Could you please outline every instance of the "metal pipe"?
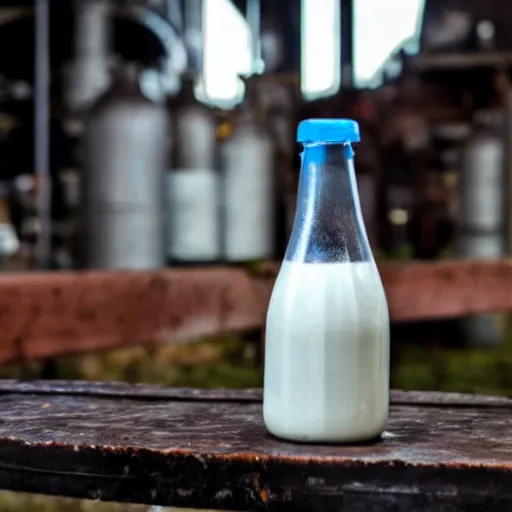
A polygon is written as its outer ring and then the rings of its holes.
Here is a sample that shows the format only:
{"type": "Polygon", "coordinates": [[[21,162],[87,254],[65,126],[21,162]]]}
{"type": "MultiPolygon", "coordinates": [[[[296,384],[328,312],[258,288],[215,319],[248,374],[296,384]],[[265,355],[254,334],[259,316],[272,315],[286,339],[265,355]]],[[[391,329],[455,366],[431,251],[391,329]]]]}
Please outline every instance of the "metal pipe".
{"type": "Polygon", "coordinates": [[[260,0],[247,0],[246,9],[246,19],[251,35],[252,70],[253,74],[258,74],[262,72],[261,39],[261,4],[260,0]]]}
{"type": "Polygon", "coordinates": [[[35,83],[34,108],[35,112],[34,135],[34,163],[38,186],[37,191],[37,209],[40,228],[36,251],[37,267],[43,269],[49,268],[51,253],[51,205],[50,160],[49,148],[50,144],[50,121],[49,102],[50,76],[49,33],[49,0],[38,0],[35,4],[35,83]]]}
{"type": "Polygon", "coordinates": [[[75,54],[82,58],[101,58],[105,56],[106,50],[109,46],[110,42],[110,37],[108,24],[109,2],[102,0],[79,0],[75,7],[76,11],[75,46],[75,54]]]}
{"type": "Polygon", "coordinates": [[[183,30],[183,12],[181,0],[167,0],[167,9],[166,15],[167,19],[177,31],[181,34],[183,30]]]}
{"type": "Polygon", "coordinates": [[[189,70],[197,74],[202,74],[203,66],[204,43],[203,30],[203,24],[204,0],[184,0],[184,37],[188,51],[189,58],[189,70]]]}
{"type": "Polygon", "coordinates": [[[354,8],[354,0],[341,0],[340,18],[341,35],[340,33],[341,55],[341,70],[342,74],[341,78],[342,84],[344,88],[351,88],[353,85],[353,30],[354,8]]]}
{"type": "Polygon", "coordinates": [[[87,108],[107,89],[110,82],[110,72],[109,68],[111,35],[110,0],[75,0],[74,4],[75,26],[75,48],[73,62],[68,72],[66,100],[71,111],[79,111],[87,108]]]}

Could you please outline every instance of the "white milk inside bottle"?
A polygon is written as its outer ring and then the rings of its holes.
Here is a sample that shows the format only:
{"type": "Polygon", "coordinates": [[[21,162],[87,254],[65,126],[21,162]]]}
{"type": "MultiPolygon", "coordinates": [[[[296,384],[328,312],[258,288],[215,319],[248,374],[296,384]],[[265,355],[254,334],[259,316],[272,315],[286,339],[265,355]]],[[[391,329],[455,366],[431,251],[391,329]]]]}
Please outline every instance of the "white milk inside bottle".
{"type": "Polygon", "coordinates": [[[349,120],[307,120],[299,125],[298,140],[304,144],[304,149],[295,222],[284,260],[274,287],[267,315],[265,357],[264,398],[264,421],[269,431],[278,437],[305,442],[352,442],[376,438],[382,433],[388,416],[389,374],[389,318],[386,300],[380,277],[369,246],[361,214],[354,173],[352,143],[359,140],[358,124],[349,120]]]}

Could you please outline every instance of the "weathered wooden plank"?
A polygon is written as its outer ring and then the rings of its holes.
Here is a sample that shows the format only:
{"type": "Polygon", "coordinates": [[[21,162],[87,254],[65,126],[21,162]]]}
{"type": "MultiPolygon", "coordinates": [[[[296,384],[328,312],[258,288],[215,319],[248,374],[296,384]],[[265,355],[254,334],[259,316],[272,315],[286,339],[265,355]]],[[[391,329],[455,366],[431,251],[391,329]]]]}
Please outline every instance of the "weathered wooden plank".
{"type": "Polygon", "coordinates": [[[512,260],[478,261],[447,260],[431,263],[412,262],[403,265],[389,264],[380,266],[381,275],[387,294],[392,319],[398,322],[456,317],[482,313],[508,311],[512,310],[512,260]]]}
{"type": "MultiPolygon", "coordinates": [[[[304,445],[279,441],[267,433],[262,422],[260,403],[246,400],[242,392],[241,401],[215,401],[206,393],[206,401],[200,401],[201,391],[189,392],[194,401],[163,399],[151,401],[135,398],[135,388],[130,399],[94,396],[94,388],[88,395],[4,393],[0,397],[0,488],[85,498],[201,508],[223,508],[237,510],[265,509],[310,511],[373,510],[398,512],[460,510],[508,510],[512,505],[512,438],[511,419],[501,408],[452,407],[446,402],[440,407],[424,407],[418,404],[392,405],[390,420],[383,438],[378,442],[347,446],[304,445]]],[[[418,393],[419,402],[434,403],[437,398],[418,393]]]]}
{"type": "MultiPolygon", "coordinates": [[[[125,382],[96,382],[53,380],[26,380],[0,379],[0,394],[35,394],[92,396],[96,397],[137,399],[138,400],[174,400],[197,401],[238,402],[249,402],[258,403],[262,401],[262,390],[258,388],[248,388],[241,390],[220,388],[216,389],[172,388],[143,384],[129,384],[125,382]]],[[[512,408],[512,399],[504,397],[458,393],[428,392],[391,390],[390,402],[395,405],[416,405],[436,407],[461,407],[484,408],[488,407],[497,408],[512,408]]]]}
{"type": "Polygon", "coordinates": [[[213,334],[261,327],[270,289],[268,281],[253,280],[244,270],[233,268],[214,268],[175,271],[139,272],[45,273],[0,276],[0,319],[2,342],[0,346],[0,363],[16,360],[39,358],[151,342],[170,341],[178,343],[213,334]]]}
{"type": "MultiPolygon", "coordinates": [[[[0,363],[161,341],[181,342],[225,331],[240,331],[261,327],[278,265],[265,265],[263,274],[255,276],[239,268],[220,267],[216,268],[165,270],[154,272],[109,272],[10,274],[0,277],[0,324],[2,328],[2,342],[0,346],[0,363]]],[[[449,261],[434,263],[387,264],[380,267],[389,302],[392,319],[397,322],[441,318],[512,309],[512,260],[483,262],[449,261]]]]}

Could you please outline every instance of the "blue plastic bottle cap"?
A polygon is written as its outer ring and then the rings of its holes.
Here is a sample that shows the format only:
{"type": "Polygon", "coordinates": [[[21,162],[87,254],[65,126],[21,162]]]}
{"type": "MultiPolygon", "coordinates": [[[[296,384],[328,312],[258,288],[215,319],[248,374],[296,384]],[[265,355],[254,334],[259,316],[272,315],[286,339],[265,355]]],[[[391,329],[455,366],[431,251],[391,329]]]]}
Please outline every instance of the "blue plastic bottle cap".
{"type": "Polygon", "coordinates": [[[356,143],[360,141],[360,132],[358,122],[350,119],[308,119],[300,122],[297,131],[297,141],[301,143],[356,143]]]}

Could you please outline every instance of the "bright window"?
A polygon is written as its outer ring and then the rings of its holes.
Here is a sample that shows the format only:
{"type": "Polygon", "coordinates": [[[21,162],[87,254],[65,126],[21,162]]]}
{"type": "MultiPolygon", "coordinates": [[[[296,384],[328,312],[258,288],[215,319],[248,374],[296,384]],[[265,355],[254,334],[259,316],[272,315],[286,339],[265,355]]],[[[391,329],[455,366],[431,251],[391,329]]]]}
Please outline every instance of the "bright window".
{"type": "Polygon", "coordinates": [[[382,67],[389,57],[406,42],[418,46],[420,29],[423,13],[425,0],[355,0],[354,5],[353,25],[354,37],[354,86],[359,87],[372,87],[379,86],[382,81],[382,67]]]}
{"type": "Polygon", "coordinates": [[[301,0],[301,92],[306,99],[311,100],[334,94],[339,90],[341,82],[341,25],[340,0],[301,0]]]}
{"type": "Polygon", "coordinates": [[[244,88],[243,84],[238,77],[239,74],[249,74],[252,70],[251,36],[249,28],[243,16],[230,0],[204,0],[204,44],[203,81],[196,90],[196,95],[201,101],[222,107],[229,108],[240,102],[243,98],[244,88]]]}

